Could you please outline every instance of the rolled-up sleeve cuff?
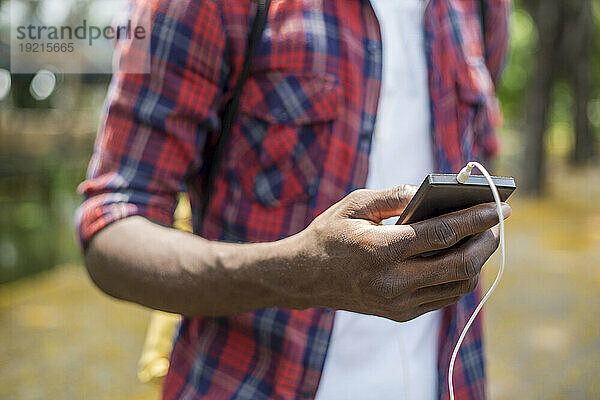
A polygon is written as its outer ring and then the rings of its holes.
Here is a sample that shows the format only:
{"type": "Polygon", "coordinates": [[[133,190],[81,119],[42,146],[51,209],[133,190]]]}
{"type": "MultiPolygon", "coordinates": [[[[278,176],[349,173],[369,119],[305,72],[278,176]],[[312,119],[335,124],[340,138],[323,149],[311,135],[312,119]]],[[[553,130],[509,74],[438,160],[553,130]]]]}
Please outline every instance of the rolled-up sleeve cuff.
{"type": "Polygon", "coordinates": [[[79,241],[82,249],[86,249],[92,237],[99,231],[113,222],[132,216],[138,215],[167,226],[172,226],[173,222],[173,205],[156,204],[148,203],[137,203],[125,201],[116,193],[105,193],[96,195],[85,200],[77,210],[75,223],[79,241]]]}

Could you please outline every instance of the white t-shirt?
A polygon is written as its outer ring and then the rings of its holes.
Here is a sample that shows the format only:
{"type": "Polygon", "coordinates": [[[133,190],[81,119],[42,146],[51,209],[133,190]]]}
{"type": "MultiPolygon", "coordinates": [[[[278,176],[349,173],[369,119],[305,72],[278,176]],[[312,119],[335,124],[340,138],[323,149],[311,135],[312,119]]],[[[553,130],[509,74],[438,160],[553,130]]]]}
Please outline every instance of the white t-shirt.
{"type": "MultiPolygon", "coordinates": [[[[371,0],[380,24],[383,44],[383,76],[376,124],[370,158],[367,188],[376,189],[388,188],[405,183],[419,185],[427,173],[433,172],[433,160],[430,130],[430,109],[424,41],[423,16],[426,2],[422,0],[371,0]]],[[[440,311],[429,313],[405,323],[398,323],[387,319],[343,311],[336,311],[333,330],[316,398],[320,400],[341,399],[397,399],[424,400],[435,399],[437,395],[437,341],[440,318],[440,311]]],[[[384,222],[394,224],[397,217],[384,222]]]]}

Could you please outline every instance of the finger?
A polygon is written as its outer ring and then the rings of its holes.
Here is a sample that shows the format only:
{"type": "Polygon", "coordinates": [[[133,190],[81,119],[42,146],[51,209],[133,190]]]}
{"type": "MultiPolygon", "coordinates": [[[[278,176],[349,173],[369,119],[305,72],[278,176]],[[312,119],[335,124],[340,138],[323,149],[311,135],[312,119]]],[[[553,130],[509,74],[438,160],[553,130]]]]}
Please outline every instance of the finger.
{"type": "Polygon", "coordinates": [[[426,313],[440,309],[454,304],[460,300],[462,296],[458,296],[452,298],[436,301],[424,304],[418,307],[417,306],[417,311],[418,315],[422,315],[426,313]]]}
{"type": "Polygon", "coordinates": [[[421,288],[444,284],[444,283],[462,281],[473,278],[480,273],[482,266],[498,247],[499,241],[499,232],[497,226],[476,235],[459,247],[435,256],[428,257],[412,260],[414,261],[407,266],[414,275],[414,285],[421,288]]]}
{"type": "Polygon", "coordinates": [[[479,273],[476,276],[470,279],[466,280],[446,283],[418,289],[414,295],[414,304],[418,305],[465,295],[473,291],[477,286],[479,279],[479,273]]]}
{"type": "Polygon", "coordinates": [[[473,290],[471,284],[476,284],[481,267],[496,249],[499,241],[499,232],[497,226],[476,235],[459,247],[438,255],[424,258],[414,258],[404,263],[401,268],[390,268],[386,272],[379,274],[372,284],[375,294],[384,298],[393,299],[408,290],[417,290],[415,305],[439,299],[465,294],[473,290]],[[474,282],[468,282],[474,278],[474,282]]]}
{"type": "Polygon", "coordinates": [[[411,320],[429,312],[437,310],[454,304],[462,298],[458,296],[451,298],[432,302],[421,305],[415,308],[410,312],[409,311],[408,316],[404,315],[399,318],[400,322],[405,322],[411,320]]]}
{"type": "Polygon", "coordinates": [[[383,220],[391,217],[400,215],[408,204],[416,192],[417,187],[412,185],[401,185],[389,189],[379,190],[369,190],[363,189],[357,190],[351,193],[346,197],[342,211],[346,217],[364,219],[371,221],[378,224],[383,220]]]}
{"type": "MultiPolygon", "coordinates": [[[[414,231],[414,238],[408,246],[408,251],[410,255],[414,255],[424,253],[429,251],[445,249],[454,245],[464,238],[484,231],[498,224],[498,218],[495,203],[486,203],[448,214],[409,225],[414,231]]],[[[503,203],[502,207],[504,218],[508,218],[511,214],[512,210],[508,204],[503,203]]]]}

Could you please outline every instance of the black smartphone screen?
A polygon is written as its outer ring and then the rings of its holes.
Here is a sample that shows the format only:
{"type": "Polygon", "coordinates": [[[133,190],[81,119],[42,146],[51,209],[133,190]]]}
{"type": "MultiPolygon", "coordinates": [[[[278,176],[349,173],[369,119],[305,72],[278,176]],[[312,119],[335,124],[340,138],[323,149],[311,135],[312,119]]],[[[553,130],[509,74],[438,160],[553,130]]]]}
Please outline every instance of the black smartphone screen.
{"type": "MultiPolygon", "coordinates": [[[[456,174],[429,174],[425,179],[412,199],[398,220],[397,224],[409,224],[463,209],[483,203],[494,201],[492,192],[485,177],[481,175],[471,175],[464,184],[456,181],[456,174]]],[[[502,201],[506,201],[516,188],[516,183],[512,177],[492,177],[502,201]]]]}

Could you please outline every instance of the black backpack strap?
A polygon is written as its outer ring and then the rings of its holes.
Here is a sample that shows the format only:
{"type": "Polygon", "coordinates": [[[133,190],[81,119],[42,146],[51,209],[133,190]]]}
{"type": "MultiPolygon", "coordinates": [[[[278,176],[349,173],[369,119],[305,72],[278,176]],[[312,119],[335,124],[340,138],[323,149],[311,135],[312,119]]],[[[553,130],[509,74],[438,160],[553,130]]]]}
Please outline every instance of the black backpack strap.
{"type": "Polygon", "coordinates": [[[241,94],[250,72],[255,52],[264,30],[267,20],[268,11],[270,6],[270,0],[258,0],[256,13],[248,38],[242,69],[238,80],[235,85],[232,99],[226,105],[223,113],[221,133],[218,138],[215,146],[211,164],[208,172],[206,186],[203,195],[197,222],[197,228],[201,231],[202,223],[204,220],[214,188],[215,181],[218,175],[223,160],[224,150],[230,139],[233,125],[238,112],[241,94]]]}

